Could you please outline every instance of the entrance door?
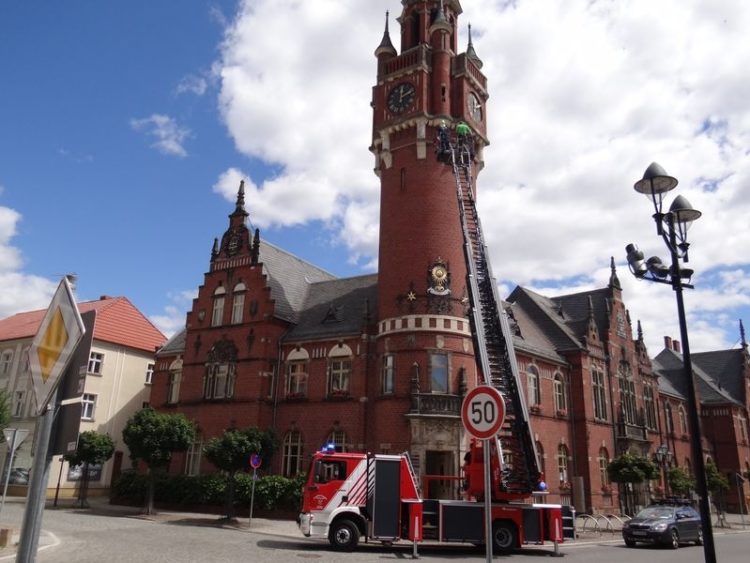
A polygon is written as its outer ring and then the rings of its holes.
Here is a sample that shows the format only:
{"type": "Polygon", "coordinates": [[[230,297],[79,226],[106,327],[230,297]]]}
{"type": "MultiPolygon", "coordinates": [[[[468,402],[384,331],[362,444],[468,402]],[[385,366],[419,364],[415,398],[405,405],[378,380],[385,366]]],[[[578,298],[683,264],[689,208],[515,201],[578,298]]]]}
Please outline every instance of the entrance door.
{"type": "Polygon", "coordinates": [[[455,476],[454,465],[454,452],[434,451],[427,450],[425,458],[425,475],[433,476],[427,484],[426,498],[435,499],[453,499],[457,498],[457,490],[459,485],[459,481],[452,479],[445,479],[435,478],[435,476],[442,476],[451,477],[455,476]]]}

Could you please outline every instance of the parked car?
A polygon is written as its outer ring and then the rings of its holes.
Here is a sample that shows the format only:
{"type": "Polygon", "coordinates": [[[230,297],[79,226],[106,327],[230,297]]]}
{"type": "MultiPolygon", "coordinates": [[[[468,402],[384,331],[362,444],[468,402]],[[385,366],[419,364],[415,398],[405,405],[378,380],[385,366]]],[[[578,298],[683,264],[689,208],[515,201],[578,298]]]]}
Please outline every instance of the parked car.
{"type": "MultiPolygon", "coordinates": [[[[15,468],[11,470],[8,479],[8,484],[23,485],[28,485],[29,481],[30,473],[30,469],[15,468]]],[[[5,482],[3,478],[3,483],[5,482]]]]}
{"type": "Polygon", "coordinates": [[[676,550],[682,543],[693,542],[697,545],[702,545],[703,539],[700,514],[689,505],[675,504],[656,504],[643,509],[633,518],[623,525],[622,533],[626,546],[633,547],[638,543],[644,543],[664,545],[676,550]]]}

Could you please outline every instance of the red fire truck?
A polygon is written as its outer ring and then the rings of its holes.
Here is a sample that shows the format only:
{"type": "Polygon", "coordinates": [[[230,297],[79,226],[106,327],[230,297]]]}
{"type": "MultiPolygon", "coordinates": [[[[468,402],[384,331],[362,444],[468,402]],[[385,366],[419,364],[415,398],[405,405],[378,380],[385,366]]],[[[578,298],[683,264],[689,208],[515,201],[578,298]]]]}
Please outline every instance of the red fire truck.
{"type": "MultiPolygon", "coordinates": [[[[466,458],[462,476],[463,500],[422,499],[408,455],[371,455],[360,453],[338,453],[322,451],[315,453],[304,491],[302,512],[299,517],[299,528],[305,536],[324,538],[337,550],[353,550],[361,538],[385,542],[435,540],[445,542],[465,542],[480,544],[485,543],[483,488],[483,451],[481,443],[472,443],[466,458]]],[[[492,521],[492,542],[495,551],[505,551],[526,544],[542,544],[546,541],[559,543],[563,541],[562,509],[560,505],[509,501],[495,502],[500,482],[500,468],[494,444],[491,461],[493,486],[492,521]]]]}

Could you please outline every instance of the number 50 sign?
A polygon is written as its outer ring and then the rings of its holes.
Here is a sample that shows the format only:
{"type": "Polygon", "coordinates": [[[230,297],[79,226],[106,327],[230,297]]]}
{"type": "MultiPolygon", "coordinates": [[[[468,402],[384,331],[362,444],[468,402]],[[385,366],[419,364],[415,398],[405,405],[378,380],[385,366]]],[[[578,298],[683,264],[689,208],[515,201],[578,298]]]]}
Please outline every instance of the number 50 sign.
{"type": "Polygon", "coordinates": [[[463,400],[461,411],[462,421],[467,431],[474,437],[481,440],[488,440],[498,433],[503,423],[505,415],[505,403],[502,395],[495,387],[485,386],[480,386],[471,390],[463,400]]]}

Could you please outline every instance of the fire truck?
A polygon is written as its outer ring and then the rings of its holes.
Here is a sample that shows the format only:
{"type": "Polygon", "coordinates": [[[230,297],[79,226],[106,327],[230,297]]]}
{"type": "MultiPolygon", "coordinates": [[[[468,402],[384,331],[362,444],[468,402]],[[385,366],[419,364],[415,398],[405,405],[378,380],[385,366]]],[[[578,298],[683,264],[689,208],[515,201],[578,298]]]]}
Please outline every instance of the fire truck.
{"type": "MultiPolygon", "coordinates": [[[[471,153],[466,146],[451,142],[446,150],[442,144],[438,159],[454,169],[468,275],[471,326],[480,384],[490,385],[500,391],[505,401],[505,418],[501,429],[489,442],[490,471],[491,541],[495,551],[505,551],[526,544],[561,543],[564,536],[572,536],[570,525],[563,530],[563,513],[569,518],[572,509],[558,505],[530,501],[543,499],[546,490],[538,465],[535,445],[520,381],[509,322],[499,298],[474,200],[471,153]]],[[[353,550],[361,539],[391,542],[398,540],[485,543],[485,525],[484,448],[482,442],[472,441],[468,446],[460,476],[455,477],[462,492],[458,500],[423,498],[408,454],[390,455],[321,451],[314,454],[303,495],[303,507],[298,519],[300,529],[304,536],[326,538],[336,550],[353,550]]]]}
{"type": "MultiPolygon", "coordinates": [[[[483,446],[472,442],[463,471],[464,500],[422,499],[408,454],[392,455],[353,453],[317,452],[314,456],[304,491],[302,512],[299,517],[299,527],[304,536],[326,538],[335,550],[352,551],[362,538],[387,543],[403,540],[418,542],[429,540],[445,542],[466,542],[481,546],[485,541],[483,486],[483,446]]],[[[511,550],[524,544],[562,543],[563,539],[562,509],[561,505],[510,501],[494,502],[498,491],[493,491],[491,540],[495,552],[511,550]]],[[[498,483],[501,473],[493,445],[492,466],[493,483],[498,483]]]]}

